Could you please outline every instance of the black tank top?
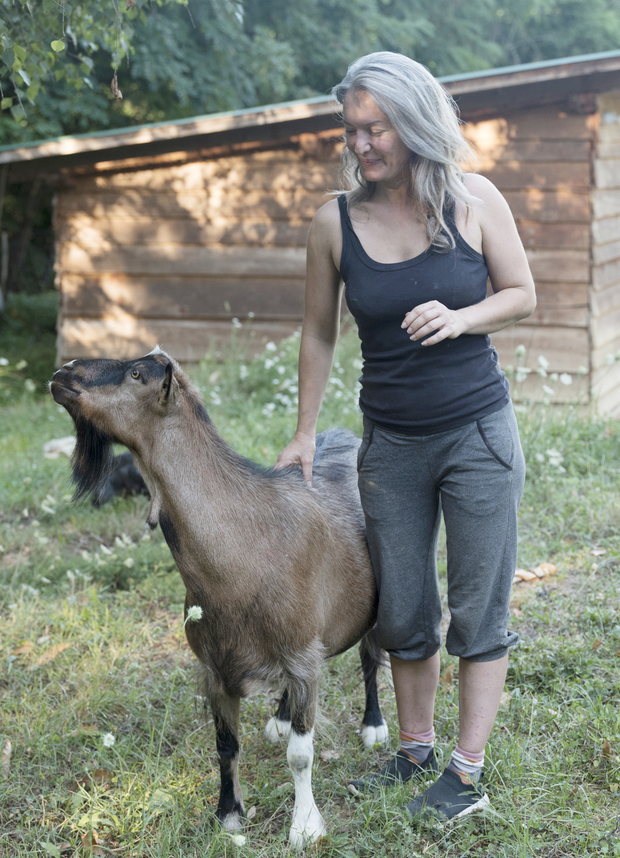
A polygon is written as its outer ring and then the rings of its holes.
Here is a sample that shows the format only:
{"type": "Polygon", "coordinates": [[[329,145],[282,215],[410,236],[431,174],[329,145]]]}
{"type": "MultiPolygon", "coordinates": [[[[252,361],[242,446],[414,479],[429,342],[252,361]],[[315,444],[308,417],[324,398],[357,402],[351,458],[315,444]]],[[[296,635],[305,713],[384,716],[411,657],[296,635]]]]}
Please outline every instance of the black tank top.
{"type": "Polygon", "coordinates": [[[443,215],[457,245],[447,253],[429,248],[413,259],[397,263],[379,263],[369,257],[353,229],[347,208],[346,195],[338,197],[343,237],[340,273],[344,283],[347,304],[358,326],[363,360],[360,400],[361,411],[374,422],[392,432],[410,435],[428,435],[457,428],[503,408],[509,400],[509,388],[488,335],[464,335],[427,347],[410,340],[408,332],[400,327],[404,316],[417,305],[436,299],[454,311],[480,302],[486,298],[488,271],[484,257],[467,244],[457,230],[452,209],[443,215]]]}

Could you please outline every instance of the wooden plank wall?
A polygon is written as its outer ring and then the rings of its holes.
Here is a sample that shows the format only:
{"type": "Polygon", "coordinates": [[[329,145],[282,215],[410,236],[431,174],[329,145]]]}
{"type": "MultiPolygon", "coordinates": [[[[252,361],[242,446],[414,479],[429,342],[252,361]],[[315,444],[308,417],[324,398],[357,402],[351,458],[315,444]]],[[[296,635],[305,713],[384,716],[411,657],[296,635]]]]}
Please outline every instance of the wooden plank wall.
{"type": "MultiPolygon", "coordinates": [[[[137,356],[160,343],[183,361],[199,360],[214,337],[229,337],[232,316],[242,320],[253,314],[251,325],[262,341],[289,333],[301,320],[303,301],[304,247],[311,216],[326,199],[325,191],[336,184],[339,144],[337,130],[224,154],[205,153],[184,163],[169,163],[170,155],[150,163],[102,164],[89,175],[73,176],[73,186],[59,194],[56,213],[58,286],[62,290],[58,361],[85,356],[137,356]]],[[[511,206],[537,282],[539,306],[534,316],[513,328],[493,336],[503,366],[515,363],[515,346],[526,345],[526,365],[536,369],[539,354],[549,361],[548,371],[573,375],[572,386],[552,385],[560,402],[588,395],[588,380],[575,375],[580,367],[590,368],[588,316],[591,248],[590,207],[593,117],[567,114],[555,106],[513,113],[504,118],[469,123],[464,130],[478,152],[478,169],[499,187],[511,206]]],[[[533,372],[521,391],[526,396],[540,396],[545,382],[533,372]]]]}
{"type": "Polygon", "coordinates": [[[592,226],[592,284],[591,299],[592,375],[593,392],[599,412],[620,415],[620,362],[611,363],[620,349],[620,91],[599,96],[598,102],[600,121],[594,161],[593,215],[592,226]]]}
{"type": "Polygon", "coordinates": [[[85,356],[139,356],[159,342],[181,361],[200,360],[214,338],[229,339],[233,317],[247,323],[256,336],[256,345],[289,333],[299,325],[303,312],[305,244],[310,221],[317,208],[326,201],[325,190],[334,186],[339,163],[338,129],[331,133],[310,134],[253,149],[243,146],[226,154],[205,152],[195,160],[169,165],[169,157],[150,163],[102,164],[88,175],[72,175],[72,186],[59,194],[55,215],[57,239],[57,282],[61,293],[58,362],[85,356]]]}
{"type": "Polygon", "coordinates": [[[540,398],[546,395],[543,386],[555,391],[550,401],[587,401],[589,396],[588,375],[577,375],[580,368],[590,369],[589,341],[590,223],[591,158],[593,132],[593,117],[568,114],[556,105],[509,114],[505,117],[466,125],[464,131],[478,153],[478,171],[487,176],[502,192],[510,205],[526,250],[537,288],[538,307],[532,316],[515,326],[491,336],[503,366],[516,365],[515,348],[522,343],[526,348],[525,358],[520,362],[534,371],[520,387],[511,382],[512,390],[522,397],[540,398]],[[536,375],[539,355],[549,362],[547,373],[571,374],[572,384],[553,383],[536,375]]]}

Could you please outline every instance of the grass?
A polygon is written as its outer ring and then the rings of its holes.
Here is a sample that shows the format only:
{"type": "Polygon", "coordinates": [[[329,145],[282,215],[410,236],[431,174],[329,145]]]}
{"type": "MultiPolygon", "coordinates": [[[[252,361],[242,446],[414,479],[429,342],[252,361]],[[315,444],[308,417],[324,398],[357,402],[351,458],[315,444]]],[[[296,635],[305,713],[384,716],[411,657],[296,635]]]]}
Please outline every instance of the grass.
{"type": "MultiPolygon", "coordinates": [[[[196,689],[193,659],[184,641],[182,619],[183,586],[159,531],[145,535],[145,498],[118,499],[101,509],[71,503],[68,461],[44,459],[41,448],[47,440],[72,433],[70,417],[50,400],[14,386],[0,414],[0,654],[0,856],[122,855],[130,858],[251,855],[274,858],[288,853],[287,836],[294,799],[284,749],[270,747],[261,730],[275,706],[270,692],[245,701],[242,708],[242,782],[248,811],[247,846],[238,846],[210,822],[219,789],[213,729],[196,689]]],[[[542,858],[599,855],[620,856],[620,637],[619,604],[620,429],[615,422],[532,405],[517,413],[530,474],[522,506],[520,563],[525,569],[550,560],[559,568],[555,577],[515,586],[511,622],[522,642],[511,656],[506,692],[489,748],[487,771],[493,810],[445,830],[413,827],[399,811],[409,796],[406,788],[373,798],[355,799],[346,791],[346,780],[381,765],[392,752],[382,747],[364,753],[358,734],[364,697],[355,650],[326,664],[321,692],[322,719],[316,742],[314,784],[316,800],[328,823],[329,835],[309,854],[347,856],[542,858]]],[[[296,337],[246,363],[214,353],[193,373],[217,427],[237,450],[265,464],[271,463],[294,429],[296,337]]],[[[321,425],[346,425],[360,431],[355,385],[360,368],[356,334],[349,331],[342,339],[321,425]]],[[[457,716],[458,670],[444,651],[437,710],[438,749],[445,757],[451,749],[457,716]]],[[[397,731],[389,674],[382,673],[380,691],[395,746],[397,731]]]]}

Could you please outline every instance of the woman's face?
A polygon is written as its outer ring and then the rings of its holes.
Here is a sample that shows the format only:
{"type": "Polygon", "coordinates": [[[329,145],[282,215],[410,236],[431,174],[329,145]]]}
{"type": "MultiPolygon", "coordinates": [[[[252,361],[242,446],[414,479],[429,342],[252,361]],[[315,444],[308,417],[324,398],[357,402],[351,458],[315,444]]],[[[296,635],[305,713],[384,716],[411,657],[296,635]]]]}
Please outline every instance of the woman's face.
{"type": "Polygon", "coordinates": [[[408,178],[411,158],[411,153],[399,137],[386,116],[379,108],[369,94],[364,91],[349,91],[345,97],[343,107],[346,145],[357,158],[363,178],[369,182],[380,182],[396,187],[408,178]]]}

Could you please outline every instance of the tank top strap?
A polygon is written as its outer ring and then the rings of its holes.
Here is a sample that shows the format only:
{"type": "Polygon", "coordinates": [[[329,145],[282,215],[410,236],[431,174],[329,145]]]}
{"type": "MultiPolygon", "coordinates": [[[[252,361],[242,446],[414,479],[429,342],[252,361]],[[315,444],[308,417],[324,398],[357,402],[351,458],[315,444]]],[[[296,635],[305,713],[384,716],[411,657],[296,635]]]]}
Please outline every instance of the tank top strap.
{"type": "Polygon", "coordinates": [[[351,250],[351,246],[357,237],[353,228],[348,211],[347,198],[346,194],[342,194],[337,197],[338,201],[342,232],[342,247],[340,267],[340,272],[342,278],[346,279],[347,264],[351,250]]]}

